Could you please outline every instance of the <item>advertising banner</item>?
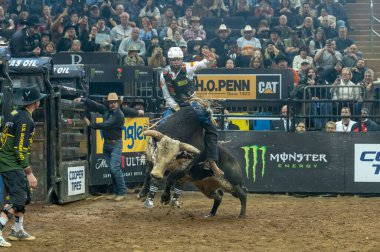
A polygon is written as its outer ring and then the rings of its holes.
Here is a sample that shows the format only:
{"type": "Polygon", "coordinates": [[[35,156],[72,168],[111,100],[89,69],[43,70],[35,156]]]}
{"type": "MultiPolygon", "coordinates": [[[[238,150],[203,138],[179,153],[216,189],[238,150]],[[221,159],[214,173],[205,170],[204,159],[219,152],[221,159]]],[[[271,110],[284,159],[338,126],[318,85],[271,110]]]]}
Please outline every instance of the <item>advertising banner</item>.
{"type": "Polygon", "coordinates": [[[117,82],[122,83],[126,78],[125,71],[126,73],[126,68],[121,66],[107,65],[85,65],[85,71],[86,77],[90,83],[113,83],[117,82]]]}
{"type": "Polygon", "coordinates": [[[47,57],[41,57],[37,58],[11,58],[9,62],[9,72],[12,73],[21,74],[25,73],[29,74],[36,73],[45,73],[50,70],[51,70],[51,58],[47,57]]]}
{"type": "Polygon", "coordinates": [[[355,144],[355,182],[380,182],[380,144],[355,144]]]}
{"type": "Polygon", "coordinates": [[[236,131],[232,132],[225,132],[225,141],[229,143],[227,147],[237,159],[241,167],[244,179],[244,184],[249,191],[258,192],[322,192],[319,190],[328,191],[344,191],[344,169],[334,169],[335,165],[340,162],[341,158],[330,151],[326,150],[325,146],[330,146],[333,142],[332,138],[323,138],[318,134],[309,133],[305,134],[274,132],[250,133],[236,131]],[[311,142],[314,144],[306,144],[311,142]]]}
{"type": "Polygon", "coordinates": [[[104,64],[110,65],[114,65],[114,66],[118,65],[119,61],[119,56],[117,52],[60,52],[52,55],[54,64],[79,64],[106,65],[104,64]]]}
{"type": "Polygon", "coordinates": [[[213,99],[238,99],[242,100],[247,99],[272,99],[276,100],[286,98],[288,95],[290,83],[292,86],[292,72],[289,70],[269,70],[265,69],[261,70],[257,70],[245,68],[236,68],[234,69],[228,69],[227,73],[225,69],[204,69],[197,71],[195,82],[198,96],[202,98],[213,99]]]}
{"type": "Polygon", "coordinates": [[[84,74],[84,69],[83,65],[74,65],[68,64],[66,65],[54,65],[53,70],[53,75],[50,77],[55,78],[79,78],[84,77],[85,73],[84,74]]]}
{"type": "MultiPolygon", "coordinates": [[[[149,118],[143,118],[126,118],[122,131],[122,141],[123,147],[122,152],[121,167],[127,183],[132,182],[138,182],[143,181],[145,174],[145,157],[144,152],[147,145],[148,138],[142,135],[142,129],[148,125],[149,125],[149,118]]],[[[111,175],[109,169],[103,156],[103,142],[104,142],[102,130],[95,130],[91,129],[91,151],[90,174],[90,185],[96,185],[111,184],[111,175]]],[[[95,117],[96,122],[102,122],[102,117],[95,117]]]]}
{"type": "Polygon", "coordinates": [[[68,176],[67,180],[68,186],[68,196],[76,195],[85,193],[86,184],[85,183],[85,166],[79,166],[77,167],[68,167],[68,176]]]}

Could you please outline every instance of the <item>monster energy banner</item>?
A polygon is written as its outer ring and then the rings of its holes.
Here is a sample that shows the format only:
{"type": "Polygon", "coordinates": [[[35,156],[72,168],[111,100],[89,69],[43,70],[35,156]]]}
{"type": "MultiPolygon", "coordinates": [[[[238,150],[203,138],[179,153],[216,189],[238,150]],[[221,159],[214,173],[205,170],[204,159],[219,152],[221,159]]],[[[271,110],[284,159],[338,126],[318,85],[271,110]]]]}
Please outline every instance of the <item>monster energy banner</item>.
{"type": "Polygon", "coordinates": [[[380,133],[374,132],[369,132],[365,134],[334,133],[328,134],[324,132],[291,133],[275,132],[221,132],[220,139],[227,141],[231,140],[227,147],[238,160],[242,170],[244,182],[249,191],[260,192],[330,192],[363,193],[380,193],[380,146],[379,141],[380,133]]]}

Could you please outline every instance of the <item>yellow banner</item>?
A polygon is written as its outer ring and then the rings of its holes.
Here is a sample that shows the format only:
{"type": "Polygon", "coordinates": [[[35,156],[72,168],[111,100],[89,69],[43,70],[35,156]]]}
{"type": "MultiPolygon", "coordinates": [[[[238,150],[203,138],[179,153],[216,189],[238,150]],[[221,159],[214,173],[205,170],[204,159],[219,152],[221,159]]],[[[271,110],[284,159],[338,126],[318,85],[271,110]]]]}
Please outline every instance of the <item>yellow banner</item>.
{"type": "Polygon", "coordinates": [[[256,99],[256,75],[235,75],[231,74],[221,75],[204,74],[202,75],[198,75],[196,79],[197,96],[201,98],[211,98],[234,99],[256,99]]]}
{"type": "MultiPolygon", "coordinates": [[[[145,151],[148,142],[148,138],[142,135],[143,128],[149,125],[149,118],[143,118],[125,118],[125,123],[122,130],[122,141],[123,139],[122,146],[123,146],[122,153],[133,152],[141,152],[145,151]]],[[[103,154],[103,142],[104,144],[103,132],[102,130],[96,130],[96,154],[103,154]]],[[[103,121],[103,118],[96,118],[96,122],[98,123],[103,121]]]]}
{"type": "MultiPolygon", "coordinates": [[[[239,130],[242,131],[248,131],[249,129],[249,120],[243,119],[230,119],[231,122],[236,125],[239,126],[239,130]]],[[[228,115],[248,115],[248,113],[231,113],[228,115]]]]}

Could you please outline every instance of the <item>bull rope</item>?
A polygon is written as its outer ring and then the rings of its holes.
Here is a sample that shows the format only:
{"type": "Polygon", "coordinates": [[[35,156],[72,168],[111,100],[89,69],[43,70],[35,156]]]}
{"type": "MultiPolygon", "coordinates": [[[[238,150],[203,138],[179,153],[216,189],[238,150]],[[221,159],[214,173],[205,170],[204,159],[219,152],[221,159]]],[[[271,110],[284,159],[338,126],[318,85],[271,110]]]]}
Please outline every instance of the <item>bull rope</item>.
{"type": "MultiPolygon", "coordinates": [[[[214,118],[213,116],[214,114],[213,110],[211,108],[211,103],[215,103],[219,106],[218,102],[221,101],[225,101],[225,99],[214,99],[210,100],[206,98],[206,99],[201,98],[194,96],[189,99],[188,102],[190,102],[194,101],[199,103],[204,109],[210,113],[210,119],[214,126],[217,126],[218,124],[214,118]]],[[[144,129],[144,131],[147,130],[153,129],[163,120],[168,118],[173,115],[175,114],[173,113],[164,118],[162,117],[158,119],[154,119],[150,120],[150,122],[157,121],[150,126],[144,129]]]]}
{"type": "Polygon", "coordinates": [[[144,131],[147,130],[149,130],[156,127],[161,121],[165,119],[165,120],[173,115],[175,115],[173,114],[175,113],[171,114],[165,117],[161,117],[160,119],[152,119],[151,121],[159,120],[150,126],[144,129],[144,131]]]}

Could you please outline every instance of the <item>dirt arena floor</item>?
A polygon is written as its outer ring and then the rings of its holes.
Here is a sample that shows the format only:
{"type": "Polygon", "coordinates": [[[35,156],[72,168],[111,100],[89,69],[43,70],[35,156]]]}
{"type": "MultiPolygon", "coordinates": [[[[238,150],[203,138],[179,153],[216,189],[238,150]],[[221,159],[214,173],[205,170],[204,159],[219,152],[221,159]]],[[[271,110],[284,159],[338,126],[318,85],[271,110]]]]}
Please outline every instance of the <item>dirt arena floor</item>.
{"type": "MultiPolygon", "coordinates": [[[[135,193],[128,196],[125,202],[114,202],[106,200],[104,196],[96,197],[92,196],[85,200],[64,205],[53,205],[33,204],[29,207],[25,222],[26,230],[38,238],[34,241],[14,241],[8,250],[17,251],[179,251],[329,251],[380,251],[380,226],[379,217],[380,197],[364,198],[351,196],[333,197],[314,197],[300,198],[282,195],[248,195],[247,219],[236,219],[240,209],[238,200],[226,194],[216,217],[209,219],[202,218],[210,210],[212,201],[197,192],[186,192],[182,198],[182,208],[178,209],[160,205],[158,196],[155,209],[145,209],[141,202],[137,201],[135,193]]],[[[9,227],[3,232],[7,238],[9,227]]]]}

